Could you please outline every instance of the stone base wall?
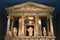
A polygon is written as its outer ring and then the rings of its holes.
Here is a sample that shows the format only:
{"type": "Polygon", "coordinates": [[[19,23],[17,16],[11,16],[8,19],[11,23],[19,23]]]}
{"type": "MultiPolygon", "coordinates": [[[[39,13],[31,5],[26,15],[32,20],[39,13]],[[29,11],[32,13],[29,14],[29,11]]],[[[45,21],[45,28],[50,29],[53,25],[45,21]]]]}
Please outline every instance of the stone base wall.
{"type": "Polygon", "coordinates": [[[55,40],[55,36],[36,36],[38,37],[31,36],[33,37],[28,36],[24,36],[18,37],[19,36],[13,37],[7,37],[6,35],[5,40],[55,40]]]}

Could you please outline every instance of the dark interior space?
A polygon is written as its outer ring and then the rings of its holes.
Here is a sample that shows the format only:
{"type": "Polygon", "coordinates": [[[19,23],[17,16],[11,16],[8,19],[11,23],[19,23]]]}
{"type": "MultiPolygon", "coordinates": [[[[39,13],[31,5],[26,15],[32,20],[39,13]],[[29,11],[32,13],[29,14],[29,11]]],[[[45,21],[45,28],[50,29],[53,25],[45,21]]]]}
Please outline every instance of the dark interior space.
{"type": "Polygon", "coordinates": [[[16,27],[18,30],[19,24],[18,19],[17,21],[15,18],[13,27],[16,27]]]}

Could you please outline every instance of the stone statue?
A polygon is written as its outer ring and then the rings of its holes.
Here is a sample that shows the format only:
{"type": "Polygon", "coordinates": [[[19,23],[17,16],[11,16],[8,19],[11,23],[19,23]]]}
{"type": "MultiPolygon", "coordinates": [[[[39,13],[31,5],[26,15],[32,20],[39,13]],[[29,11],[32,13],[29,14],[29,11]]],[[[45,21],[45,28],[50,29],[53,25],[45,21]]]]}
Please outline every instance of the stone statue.
{"type": "Polygon", "coordinates": [[[29,36],[32,36],[33,34],[33,29],[34,28],[30,27],[26,30],[29,32],[29,36]]]}
{"type": "Polygon", "coordinates": [[[17,28],[15,26],[13,29],[13,35],[16,36],[17,36],[17,28]]]}
{"type": "Polygon", "coordinates": [[[46,36],[47,35],[46,30],[45,26],[44,28],[43,26],[43,35],[46,36]]]}

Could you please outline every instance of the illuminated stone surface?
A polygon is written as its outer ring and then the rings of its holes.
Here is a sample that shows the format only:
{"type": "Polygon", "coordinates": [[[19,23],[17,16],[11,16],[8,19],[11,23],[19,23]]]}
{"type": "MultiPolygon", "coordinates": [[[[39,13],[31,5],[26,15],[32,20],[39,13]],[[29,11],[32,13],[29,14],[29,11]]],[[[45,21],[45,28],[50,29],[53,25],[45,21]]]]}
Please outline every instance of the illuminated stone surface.
{"type": "Polygon", "coordinates": [[[8,22],[7,22],[7,32],[5,37],[5,40],[55,40],[55,36],[54,36],[54,29],[53,30],[52,15],[51,14],[54,11],[54,8],[53,7],[47,6],[46,5],[42,5],[42,4],[34,3],[34,2],[26,2],[26,3],[18,4],[19,5],[11,6],[11,7],[7,7],[6,10],[8,14],[8,22]],[[18,20],[18,24],[19,24],[18,28],[16,29],[17,30],[16,35],[14,36],[14,33],[13,33],[14,32],[13,29],[14,27],[13,27],[14,26],[13,23],[14,23],[15,19],[18,20]],[[46,20],[46,22],[48,22],[47,24],[49,24],[47,27],[44,26],[45,28],[43,29],[43,27],[42,27],[42,21],[43,19],[46,20]],[[12,34],[11,35],[13,36],[7,36],[11,34],[8,34],[9,31],[11,31],[12,34]],[[29,29],[31,26],[32,30],[31,29],[29,29]],[[26,30],[28,29],[29,31],[26,30]],[[47,20],[49,20],[49,22],[47,20]],[[10,30],[10,29],[12,29],[10,30]],[[11,24],[11,25],[10,25],[11,24]],[[45,28],[46,28],[46,29],[45,28]]]}

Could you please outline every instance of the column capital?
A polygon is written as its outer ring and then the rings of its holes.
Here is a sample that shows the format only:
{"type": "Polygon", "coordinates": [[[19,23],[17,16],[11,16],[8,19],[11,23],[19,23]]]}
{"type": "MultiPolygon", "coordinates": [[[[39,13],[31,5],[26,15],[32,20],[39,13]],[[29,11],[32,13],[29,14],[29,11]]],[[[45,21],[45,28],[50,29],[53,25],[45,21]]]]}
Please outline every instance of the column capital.
{"type": "Polygon", "coordinates": [[[47,20],[51,18],[54,18],[52,17],[54,16],[50,15],[46,17],[47,20]]]}
{"type": "Polygon", "coordinates": [[[14,21],[14,19],[15,18],[11,17],[12,21],[14,21]]]}
{"type": "Polygon", "coordinates": [[[13,20],[14,22],[14,18],[11,16],[6,16],[9,18],[13,20]]]}
{"type": "Polygon", "coordinates": [[[49,17],[53,17],[51,14],[49,17]]]}
{"type": "Polygon", "coordinates": [[[7,16],[7,18],[15,19],[12,17],[12,16],[7,16]]]}
{"type": "Polygon", "coordinates": [[[14,18],[11,16],[6,16],[9,18],[14,18]]]}
{"type": "Polygon", "coordinates": [[[10,16],[7,16],[7,18],[10,18],[10,16]]]}

